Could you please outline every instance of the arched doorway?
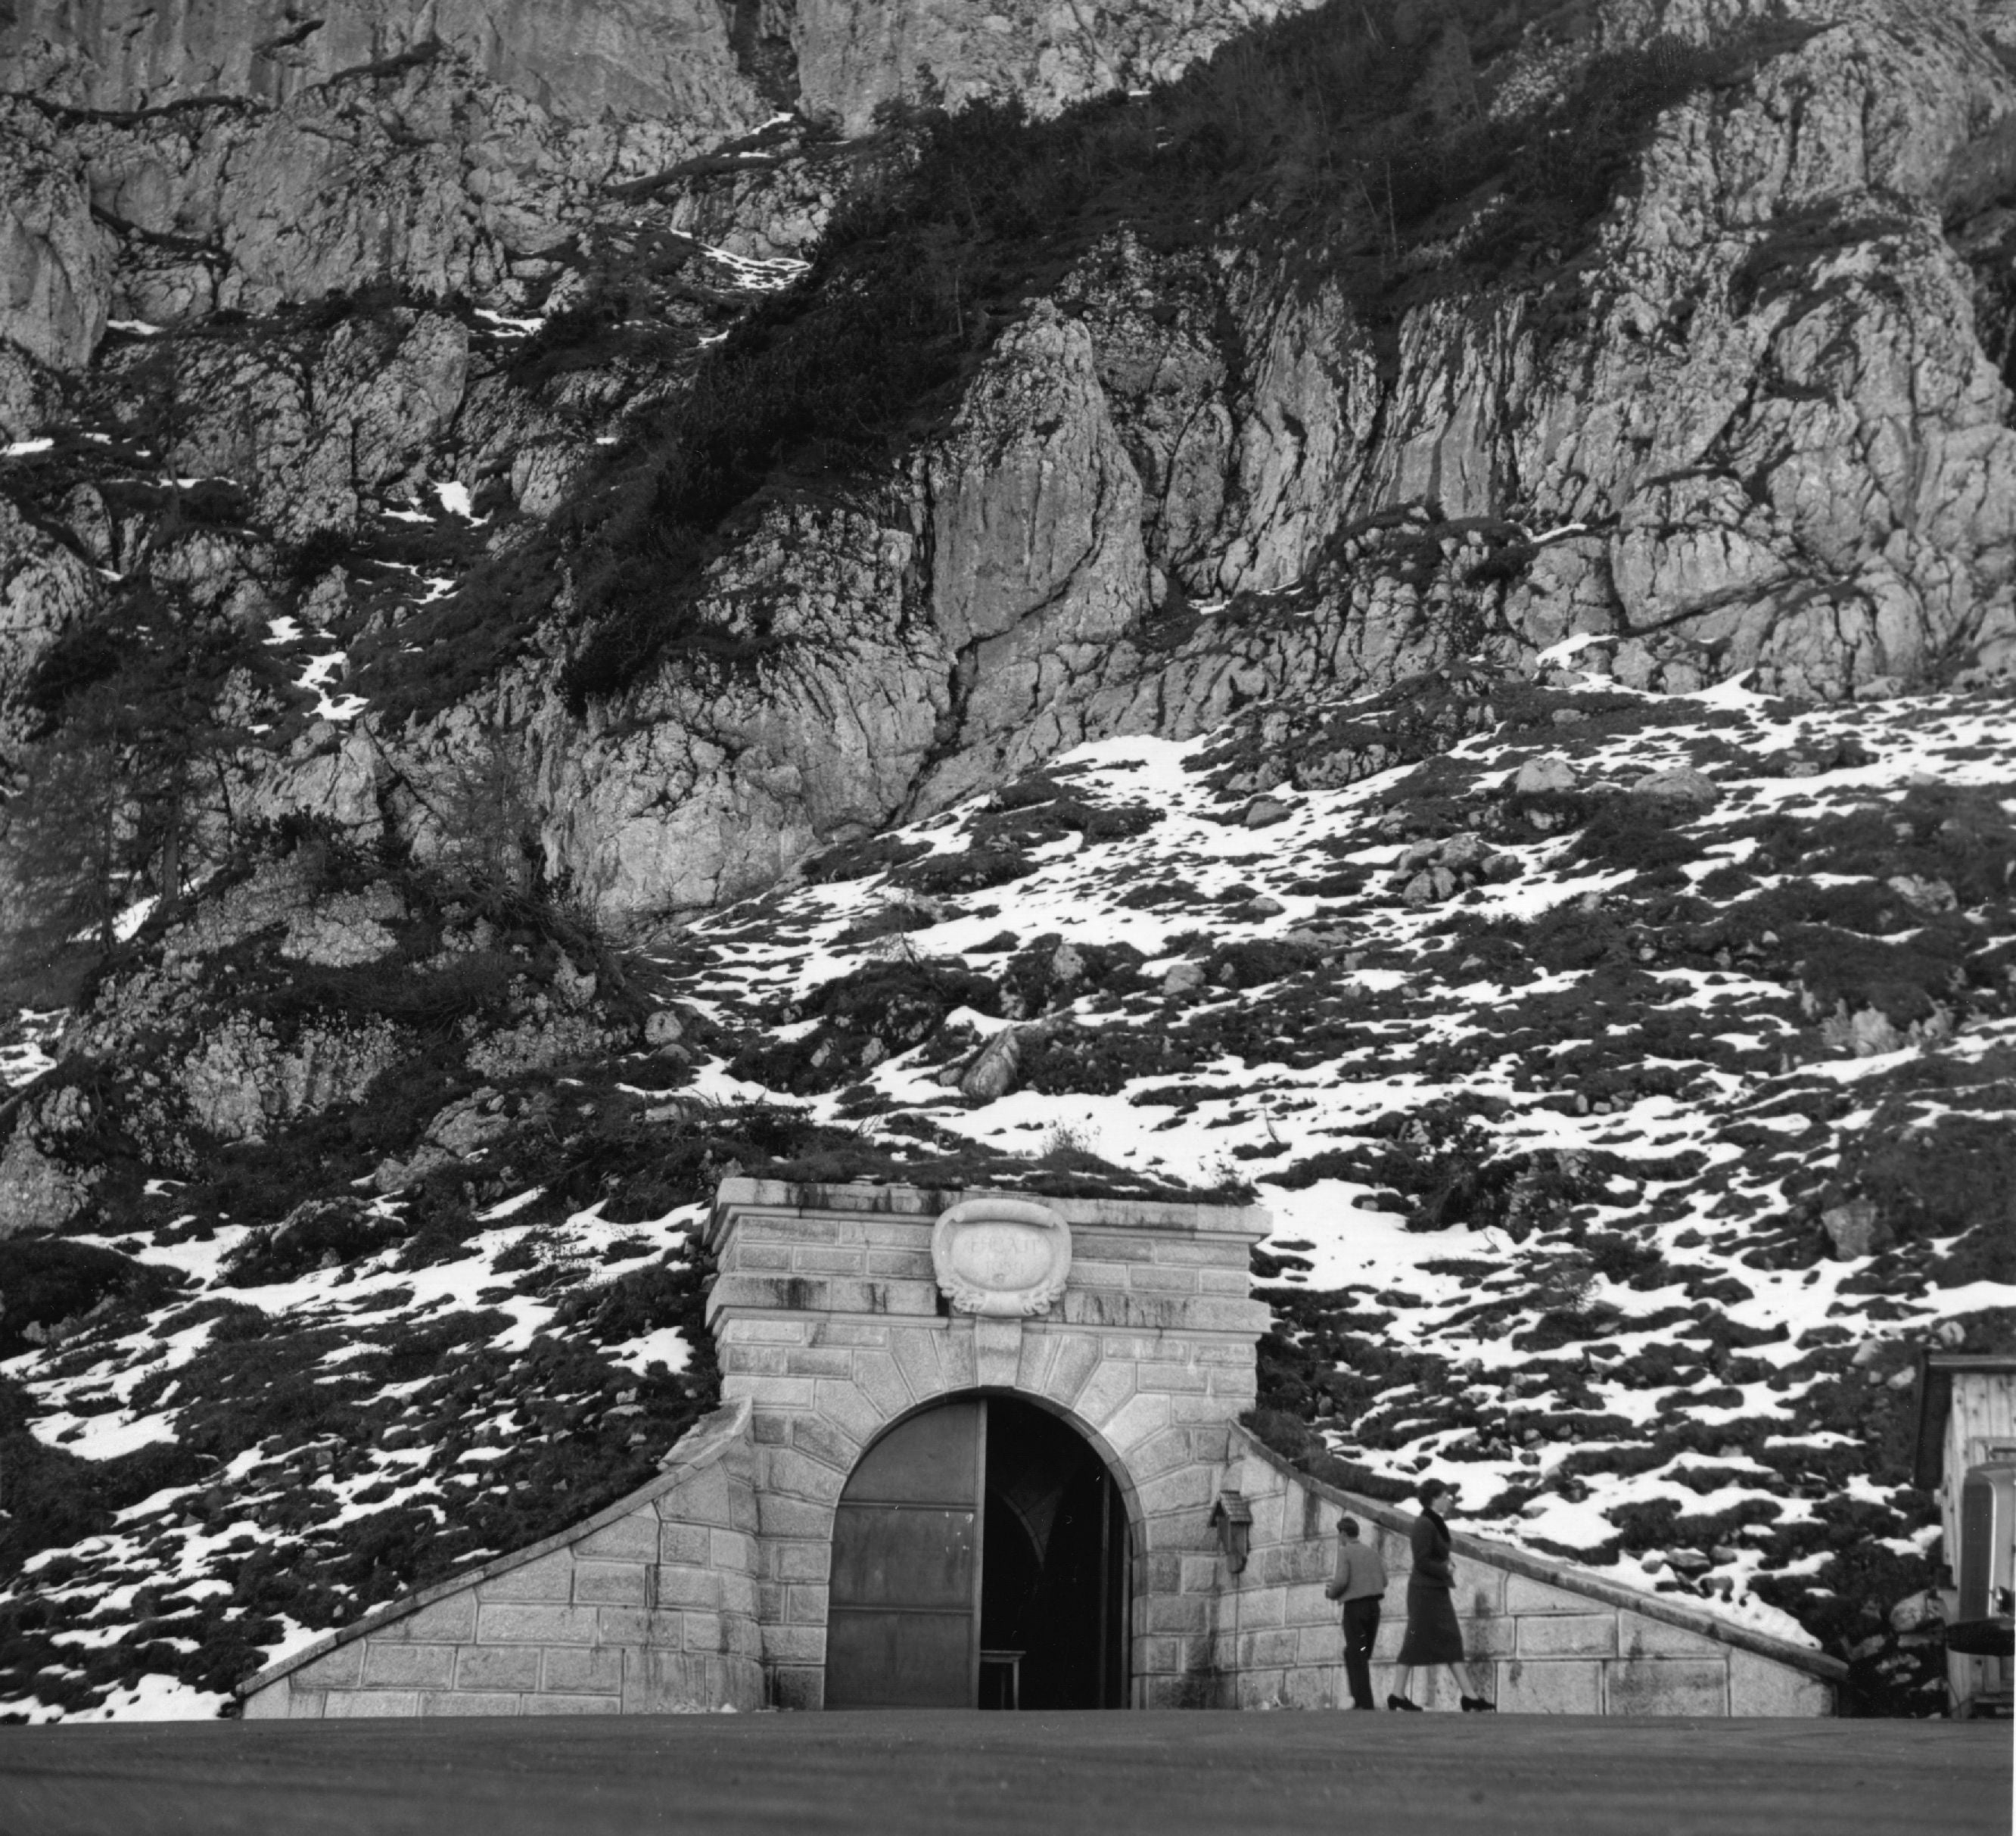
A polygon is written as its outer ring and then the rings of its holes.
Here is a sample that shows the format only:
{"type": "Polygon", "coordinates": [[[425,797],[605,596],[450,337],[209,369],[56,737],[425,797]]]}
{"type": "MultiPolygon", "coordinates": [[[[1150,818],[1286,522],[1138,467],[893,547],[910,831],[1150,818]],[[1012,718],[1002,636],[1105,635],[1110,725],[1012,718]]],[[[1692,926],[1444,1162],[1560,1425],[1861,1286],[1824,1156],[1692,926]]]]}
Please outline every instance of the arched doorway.
{"type": "Polygon", "coordinates": [[[850,1478],[835,1516],[824,1697],[827,1707],[1109,1708],[1127,1701],[1128,1544],[1125,1506],[1111,1474],[1091,1445],[1058,1417],[1018,1399],[968,1395],[909,1417],[869,1449],[850,1478]]]}

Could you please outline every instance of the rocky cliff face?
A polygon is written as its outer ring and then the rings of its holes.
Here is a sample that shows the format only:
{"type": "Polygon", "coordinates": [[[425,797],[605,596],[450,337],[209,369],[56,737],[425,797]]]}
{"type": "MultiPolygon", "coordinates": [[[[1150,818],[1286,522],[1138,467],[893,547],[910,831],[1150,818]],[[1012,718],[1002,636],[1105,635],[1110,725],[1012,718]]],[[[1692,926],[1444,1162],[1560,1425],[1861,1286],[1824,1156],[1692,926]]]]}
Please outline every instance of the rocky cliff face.
{"type": "Polygon", "coordinates": [[[1157,0],[1134,6],[1059,5],[1053,0],[1004,0],[998,9],[927,0],[865,8],[849,0],[738,0],[731,6],[691,0],[571,0],[563,5],[476,4],[476,0],[371,0],[316,18],[283,5],[110,4],[85,8],[25,0],[0,33],[0,58],[18,74],[10,86],[86,108],[128,111],[224,95],[276,106],[347,71],[399,58],[437,41],[461,55],[482,77],[574,121],[669,119],[716,139],[745,129],[776,106],[797,106],[861,134],[881,103],[935,92],[951,103],[1011,94],[1044,113],[1089,96],[1169,81],[1245,28],[1308,6],[1311,0],[1157,0]]]}
{"type": "MultiPolygon", "coordinates": [[[[1625,680],[1683,687],[1744,671],[1786,693],[1831,700],[2016,661],[2016,446],[2007,381],[1979,334],[1976,272],[1946,232],[1952,200],[1978,190],[1971,171],[2007,160],[2008,73],[1959,18],[1880,9],[1831,16],[1804,42],[1764,61],[1745,88],[1697,96],[1662,117],[1635,191],[1600,225],[1570,322],[1541,290],[1501,286],[1424,301],[1375,331],[1345,291],[1261,261],[1157,256],[1120,235],[1072,271],[1026,325],[995,343],[958,412],[863,543],[908,545],[925,529],[911,652],[941,707],[934,753],[887,812],[923,812],[1075,740],[1120,731],[1193,732],[1247,700],[1312,683],[1373,684],[1481,645],[1509,659],[1579,635],[1615,634],[1625,680]],[[1168,617],[1175,592],[1208,619],[1168,617]]],[[[632,838],[577,821],[563,845],[583,882],[635,896],[621,867],[632,838]]],[[[815,704],[849,705],[867,678],[825,649],[779,660],[815,704]]],[[[661,848],[704,876],[732,833],[691,807],[667,810],[661,848]]],[[[772,729],[765,769],[801,770],[822,738],[772,729]]],[[[632,691],[619,719],[656,723],[668,681],[632,691]]]]}
{"type": "Polygon", "coordinates": [[[346,73],[401,59],[437,42],[454,49],[484,78],[573,119],[659,117],[692,122],[697,134],[728,134],[759,117],[760,105],[731,39],[731,19],[716,5],[596,0],[556,5],[478,5],[456,0],[344,5],[318,18],[289,5],[107,4],[83,8],[27,0],[0,32],[0,56],[16,77],[8,86],[80,108],[110,111],[151,110],[210,98],[278,106],[346,73]]]}
{"type": "MultiPolygon", "coordinates": [[[[1512,659],[1579,634],[1617,634],[1626,680],[1679,686],[1745,670],[1787,693],[1833,699],[2010,662],[2016,488],[2008,379],[2011,77],[1982,20],[1964,6],[1835,2],[1660,109],[1584,241],[1490,257],[1507,211],[1483,189],[1438,239],[1387,238],[1378,287],[1326,272],[1324,250],[1226,231],[1173,249],[1117,229],[1004,311],[953,405],[895,465],[723,529],[702,579],[679,589],[698,627],[763,632],[760,669],[687,653],[582,707],[557,679],[571,650],[567,563],[550,564],[544,636],[459,698],[524,728],[552,863],[626,922],[681,913],[773,877],[819,843],[932,807],[1076,740],[1121,730],[1190,733],[1244,700],[1301,682],[1370,685],[1479,645],[1512,659]]],[[[612,7],[509,18],[371,9],[310,30],[193,9],[93,16],[88,32],[24,9],[9,41],[36,93],[9,103],[7,425],[17,441],[175,402],[167,464],[239,487],[258,538],[284,544],[421,507],[437,484],[473,490],[508,519],[428,576],[448,579],[578,496],[604,442],[684,380],[765,275],[693,268],[693,228],[765,259],[802,247],[873,153],[812,142],[782,124],[722,158],[689,157],[759,127],[788,41],[799,105],[855,128],[925,64],[954,99],[1010,89],[1041,108],[1172,74],[1246,16],[1185,7],[1078,18],[819,6],[736,18],[612,7]],[[615,365],[584,350],[529,383],[524,364],[484,363],[517,319],[589,308],[633,337],[640,312],[682,347],[615,365]],[[378,277],[460,307],[329,336],[307,365],[275,311],[378,277]],[[106,322],[186,327],[142,351],[106,322]],[[255,315],[220,340],[215,314],[255,315]]],[[[1681,5],[1612,5],[1577,40],[1525,37],[1480,59],[1456,16],[1402,6],[1388,29],[1431,45],[1415,101],[1488,118],[1532,118],[1607,45],[1721,41],[1750,27],[1681,5]]],[[[365,710],[380,779],[331,814],[376,823],[386,781],[425,779],[470,729],[458,713],[365,710]]],[[[9,563],[18,578],[91,546],[77,480],[31,510],[9,563]]],[[[16,663],[89,610],[72,584],[13,617],[16,663]]],[[[241,547],[212,599],[287,607],[241,547]]],[[[297,757],[262,776],[274,803],[332,777],[297,757]]]]}
{"type": "Polygon", "coordinates": [[[1247,27],[1310,8],[1310,0],[1152,0],[1139,5],[1059,4],[1054,0],[1006,0],[985,10],[953,0],[902,0],[887,6],[863,7],[848,0],[801,0],[793,6],[792,41],[805,107],[834,119],[850,134],[866,131],[879,104],[931,93],[953,106],[978,99],[1012,95],[1042,114],[1083,99],[1169,81],[1247,27]]]}

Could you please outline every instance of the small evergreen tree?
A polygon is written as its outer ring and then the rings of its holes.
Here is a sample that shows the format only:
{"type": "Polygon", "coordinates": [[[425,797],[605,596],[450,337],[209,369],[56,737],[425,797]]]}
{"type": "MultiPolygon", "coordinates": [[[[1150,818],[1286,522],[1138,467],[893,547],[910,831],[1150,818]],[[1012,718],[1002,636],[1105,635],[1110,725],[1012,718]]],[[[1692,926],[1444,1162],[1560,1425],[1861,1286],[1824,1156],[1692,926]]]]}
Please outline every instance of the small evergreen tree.
{"type": "Polygon", "coordinates": [[[224,844],[232,841],[224,771],[229,757],[251,739],[247,730],[219,712],[229,677],[249,660],[250,639],[227,624],[202,618],[150,585],[131,588],[101,620],[67,635],[39,662],[25,697],[38,725],[0,816],[0,944],[16,970],[79,942],[107,953],[116,944],[117,915],[136,899],[150,895],[171,909],[187,886],[194,843],[205,815],[221,811],[224,844]]]}
{"type": "Polygon", "coordinates": [[[458,758],[434,797],[434,813],[442,832],[439,859],[476,891],[528,898],[545,889],[545,874],[539,812],[525,787],[528,765],[522,743],[489,731],[458,758]]]}
{"type": "Polygon", "coordinates": [[[73,696],[64,724],[30,750],[21,764],[19,781],[0,814],[0,944],[13,971],[48,959],[74,939],[92,938],[101,953],[110,952],[126,880],[131,824],[121,784],[120,727],[116,700],[103,684],[93,684],[73,696]]]}

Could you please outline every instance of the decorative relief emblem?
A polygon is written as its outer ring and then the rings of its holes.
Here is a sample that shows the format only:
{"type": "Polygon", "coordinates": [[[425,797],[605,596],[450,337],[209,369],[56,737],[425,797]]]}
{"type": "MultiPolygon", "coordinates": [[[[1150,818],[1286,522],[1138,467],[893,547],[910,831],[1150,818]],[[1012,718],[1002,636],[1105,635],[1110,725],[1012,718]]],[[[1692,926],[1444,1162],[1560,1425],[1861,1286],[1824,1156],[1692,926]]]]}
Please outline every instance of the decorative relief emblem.
{"type": "Polygon", "coordinates": [[[1069,1228],[1064,1219],[1044,1204],[1000,1196],[967,1201],[941,1214],[933,1233],[932,1251],[938,1285],[958,1311],[987,1317],[1017,1318],[1043,1313],[1067,1286],[1071,1253],[1069,1228]]]}

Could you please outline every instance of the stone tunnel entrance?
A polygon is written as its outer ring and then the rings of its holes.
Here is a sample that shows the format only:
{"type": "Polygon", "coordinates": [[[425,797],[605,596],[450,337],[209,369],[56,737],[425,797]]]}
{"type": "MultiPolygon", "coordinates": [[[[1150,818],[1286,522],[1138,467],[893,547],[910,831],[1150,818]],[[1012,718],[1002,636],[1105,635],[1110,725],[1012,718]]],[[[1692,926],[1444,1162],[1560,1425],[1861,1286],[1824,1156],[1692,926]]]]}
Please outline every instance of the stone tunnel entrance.
{"type": "Polygon", "coordinates": [[[727,1404],[748,1405],[758,1539],[752,1551],[767,1700],[790,1708],[885,1703],[1161,1707],[1196,1694],[1198,1641],[1182,1637],[1217,1583],[1219,1535],[1211,1515],[1240,1414],[1256,1395],[1255,1345],[1271,1316],[1248,1293],[1250,1252],[1267,1223],[1257,1210],[1161,1200],[1060,1197],[859,1185],[812,1186],[740,1179],[724,1182],[708,1237],[719,1271],[707,1300],[727,1404]],[[913,1536],[925,1541],[909,1567],[895,1552],[913,1536]]]}
{"type": "Polygon", "coordinates": [[[873,1443],[854,1471],[841,1498],[834,1525],[825,1696],[827,1707],[1119,1708],[1128,1703],[1129,1521],[1121,1489],[1094,1449],[1057,1417],[1013,1397],[963,1396],[913,1414],[873,1443]]]}
{"type": "MultiPolygon", "coordinates": [[[[1338,1706],[1342,1658],[1337,1609],[1326,1597],[1338,1514],[1348,1507],[1376,1535],[1397,1586],[1408,1570],[1410,1515],[1326,1488],[1269,1453],[1238,1420],[1256,1399],[1256,1346],[1272,1316],[1249,1292],[1249,1255],[1268,1225],[1260,1211],[1165,1200],[1058,1197],[870,1185],[819,1186],[726,1179],[707,1235],[720,1271],[707,1303],[720,1359],[723,1406],[670,1449],[660,1477],[574,1525],[341,1628],[241,1685],[249,1717],[666,1712],[708,1708],[1338,1706]]],[[[1546,1714],[1824,1715],[1845,1664],[1597,1572],[1457,1534],[1464,1649],[1494,1669],[1499,1707],[1546,1714]]],[[[1403,1622],[1396,1599],[1374,1656],[1374,1694],[1388,1687],[1403,1622]]]]}

